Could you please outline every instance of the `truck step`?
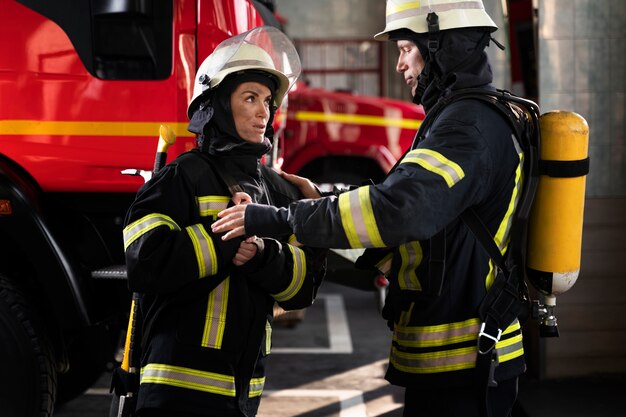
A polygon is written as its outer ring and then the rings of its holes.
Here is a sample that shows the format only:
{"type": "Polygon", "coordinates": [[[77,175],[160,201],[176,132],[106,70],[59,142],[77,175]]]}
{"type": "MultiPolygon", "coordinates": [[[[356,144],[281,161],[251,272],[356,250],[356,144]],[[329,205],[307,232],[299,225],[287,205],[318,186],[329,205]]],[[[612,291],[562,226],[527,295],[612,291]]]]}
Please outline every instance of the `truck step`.
{"type": "Polygon", "coordinates": [[[106,267],[91,271],[91,277],[95,279],[127,279],[127,273],[125,265],[113,265],[106,267]]]}

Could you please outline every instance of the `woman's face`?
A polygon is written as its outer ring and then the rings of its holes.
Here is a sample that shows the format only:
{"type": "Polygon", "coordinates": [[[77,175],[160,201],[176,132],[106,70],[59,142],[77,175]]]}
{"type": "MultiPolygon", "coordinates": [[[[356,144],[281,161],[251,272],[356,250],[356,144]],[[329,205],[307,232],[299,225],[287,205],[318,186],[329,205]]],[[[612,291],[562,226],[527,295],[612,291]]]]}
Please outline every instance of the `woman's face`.
{"type": "Polygon", "coordinates": [[[261,143],[263,142],[268,121],[270,116],[271,94],[270,89],[266,86],[260,83],[251,81],[242,83],[238,85],[231,95],[231,107],[236,130],[240,137],[248,142],[255,143],[261,143]]]}

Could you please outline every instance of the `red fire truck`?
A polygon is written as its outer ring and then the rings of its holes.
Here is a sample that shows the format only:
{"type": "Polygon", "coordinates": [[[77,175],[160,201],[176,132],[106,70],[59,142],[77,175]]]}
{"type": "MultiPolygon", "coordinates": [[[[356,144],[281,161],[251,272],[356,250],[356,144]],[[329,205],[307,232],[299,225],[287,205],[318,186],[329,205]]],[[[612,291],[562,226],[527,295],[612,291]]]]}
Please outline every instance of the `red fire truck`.
{"type": "MultiPolygon", "coordinates": [[[[124,169],[152,170],[160,124],[173,127],[178,139],[169,151],[169,160],[195,146],[195,138],[187,130],[186,108],[190,99],[196,66],[225,38],[271,22],[271,13],[261,1],[251,0],[0,0],[0,341],[0,407],[4,416],[51,416],[55,401],[67,401],[87,389],[113,359],[125,327],[130,298],[124,278],[122,228],[124,216],[144,178],[120,174],[124,169]]],[[[288,111],[282,115],[284,128],[275,162],[282,160],[285,171],[308,176],[315,181],[357,183],[366,178],[380,179],[409,144],[423,114],[417,107],[405,103],[314,89],[302,84],[290,94],[288,111]]]]}

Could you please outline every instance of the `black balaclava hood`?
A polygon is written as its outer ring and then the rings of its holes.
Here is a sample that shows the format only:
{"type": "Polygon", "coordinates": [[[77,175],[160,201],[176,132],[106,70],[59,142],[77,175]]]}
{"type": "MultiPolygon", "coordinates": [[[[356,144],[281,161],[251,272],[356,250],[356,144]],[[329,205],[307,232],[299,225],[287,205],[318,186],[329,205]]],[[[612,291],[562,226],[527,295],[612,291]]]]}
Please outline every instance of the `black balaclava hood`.
{"type": "Polygon", "coordinates": [[[406,29],[396,30],[390,34],[390,40],[408,40],[416,44],[425,62],[425,67],[419,77],[426,88],[422,91],[417,91],[413,101],[417,104],[422,104],[426,112],[443,96],[447,95],[450,91],[464,88],[485,86],[491,83],[493,79],[492,72],[485,49],[490,40],[490,32],[485,28],[458,28],[439,32],[439,48],[434,56],[434,62],[431,62],[428,46],[428,34],[418,34],[406,29]],[[427,77],[424,81],[423,77],[427,77]]]}
{"type": "Polygon", "coordinates": [[[210,120],[205,125],[198,139],[198,143],[201,150],[213,155],[252,155],[259,158],[270,151],[272,147],[270,140],[274,134],[272,124],[276,108],[270,106],[270,114],[264,141],[260,143],[250,143],[241,138],[237,132],[231,107],[231,95],[238,85],[247,82],[258,82],[268,87],[272,94],[272,103],[278,86],[277,81],[267,73],[252,70],[231,74],[222,81],[217,88],[208,94],[208,103],[201,105],[198,111],[203,111],[211,113],[210,120]]]}

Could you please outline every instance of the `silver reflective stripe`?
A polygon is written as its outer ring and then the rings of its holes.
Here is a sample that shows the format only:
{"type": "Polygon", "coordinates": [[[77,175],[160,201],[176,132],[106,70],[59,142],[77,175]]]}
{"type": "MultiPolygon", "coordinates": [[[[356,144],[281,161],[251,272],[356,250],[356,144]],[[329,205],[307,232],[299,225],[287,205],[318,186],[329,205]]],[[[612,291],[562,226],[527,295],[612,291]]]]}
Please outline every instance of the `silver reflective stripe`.
{"type": "Polygon", "coordinates": [[[370,196],[370,186],[364,186],[352,191],[340,194],[338,198],[339,211],[343,228],[351,248],[376,247],[385,247],[376,222],[370,196]]]}
{"type": "Polygon", "coordinates": [[[377,270],[383,275],[387,276],[391,269],[393,258],[393,253],[388,253],[384,258],[379,261],[376,265],[377,270]]]}
{"type": "Polygon", "coordinates": [[[400,351],[393,345],[390,360],[394,367],[404,372],[421,374],[426,373],[430,373],[445,372],[473,368],[475,365],[477,354],[477,349],[475,346],[438,352],[422,353],[409,353],[400,351]]]}
{"type": "Polygon", "coordinates": [[[182,229],[167,215],[157,213],[153,213],[145,216],[126,226],[123,231],[124,245],[125,250],[135,241],[140,237],[152,230],[160,226],[168,227],[169,229],[178,231],[182,229]]]}
{"type": "Polygon", "coordinates": [[[196,198],[197,204],[198,204],[199,212],[201,217],[206,217],[210,216],[214,217],[221,211],[227,208],[230,198],[226,196],[201,196],[196,198]]]}
{"type": "Polygon", "coordinates": [[[394,331],[393,340],[397,342],[400,346],[415,347],[421,348],[426,347],[443,346],[470,340],[476,340],[480,327],[480,319],[471,319],[466,321],[433,326],[416,326],[410,327],[398,326],[394,326],[394,331]]]}
{"type": "Polygon", "coordinates": [[[441,176],[446,182],[449,188],[450,188],[460,181],[465,176],[464,172],[460,166],[454,162],[448,159],[440,153],[429,149],[417,149],[408,153],[406,157],[401,162],[401,164],[408,163],[414,163],[431,172],[441,176]]]}
{"type": "Polygon", "coordinates": [[[404,8],[403,6],[392,9],[390,13],[386,15],[386,24],[398,20],[418,16],[424,16],[431,12],[440,13],[452,10],[478,10],[485,9],[481,1],[461,1],[459,2],[441,4],[437,4],[421,6],[419,2],[415,2],[407,3],[404,8]]]}
{"type": "Polygon", "coordinates": [[[207,308],[205,323],[201,345],[209,348],[221,349],[226,323],[226,317],[228,302],[229,287],[230,277],[228,277],[209,293],[207,308]]]}
{"type": "Polygon", "coordinates": [[[265,355],[269,355],[271,352],[272,329],[271,325],[268,320],[267,322],[266,320],[265,333],[265,355]]]}
{"type": "Polygon", "coordinates": [[[422,261],[423,255],[421,247],[418,241],[413,241],[398,247],[398,250],[401,257],[401,265],[398,274],[400,288],[404,290],[417,290],[421,292],[422,288],[415,271],[422,261]]]}
{"type": "Polygon", "coordinates": [[[275,300],[279,302],[287,301],[297,294],[302,286],[306,276],[306,261],[305,254],[303,250],[289,244],[286,244],[292,255],[293,261],[292,278],[287,288],[280,293],[272,295],[275,300]]]}
{"type": "MultiPolygon", "coordinates": [[[[503,339],[496,343],[496,348],[498,352],[498,358],[501,363],[521,356],[524,354],[523,343],[523,336],[521,333],[507,339],[503,339]]],[[[520,330],[521,326],[517,318],[503,333],[504,336],[513,332],[520,330]]]]}
{"type": "Polygon", "coordinates": [[[249,398],[257,397],[262,395],[263,390],[265,381],[265,377],[260,377],[262,378],[252,378],[250,382],[249,389],[249,398]]]}
{"type": "Polygon", "coordinates": [[[192,242],[196,256],[199,274],[199,278],[203,278],[207,276],[211,276],[217,274],[218,261],[212,238],[209,235],[202,224],[197,224],[185,227],[192,242]]]}
{"type": "MultiPolygon", "coordinates": [[[[458,343],[476,340],[480,326],[480,320],[476,318],[454,323],[431,326],[417,326],[409,327],[396,324],[394,328],[394,344],[390,356],[390,362],[399,370],[410,373],[428,373],[445,372],[471,368],[475,367],[477,349],[475,345],[461,348],[442,350],[441,347],[452,346],[458,343]],[[436,351],[415,353],[406,350],[410,348],[423,349],[436,348],[436,351]]],[[[496,347],[500,363],[514,359],[523,355],[522,334],[498,341],[496,347]]],[[[506,335],[521,329],[517,319],[502,333],[506,335]]]]}
{"type": "Polygon", "coordinates": [[[182,367],[162,364],[147,364],[141,371],[140,384],[148,384],[146,383],[168,385],[193,390],[206,392],[231,397],[235,397],[236,392],[235,385],[235,378],[232,376],[182,367]]]}

